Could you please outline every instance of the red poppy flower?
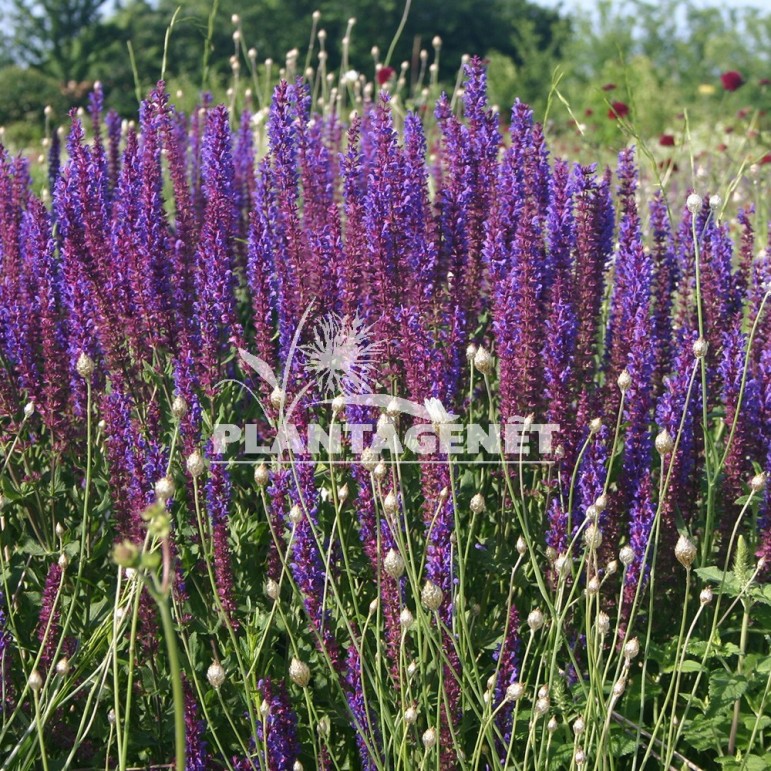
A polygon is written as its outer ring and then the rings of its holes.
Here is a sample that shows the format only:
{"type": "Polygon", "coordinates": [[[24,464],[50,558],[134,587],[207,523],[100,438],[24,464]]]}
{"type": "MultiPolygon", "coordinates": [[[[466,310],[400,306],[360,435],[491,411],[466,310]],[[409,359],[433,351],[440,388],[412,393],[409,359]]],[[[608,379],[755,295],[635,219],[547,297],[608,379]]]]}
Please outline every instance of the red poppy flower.
{"type": "Polygon", "coordinates": [[[675,139],[673,135],[669,134],[664,134],[660,136],[659,143],[661,146],[668,147],[673,147],[675,144],[675,139]]]}
{"type": "Polygon", "coordinates": [[[391,78],[394,74],[395,71],[392,67],[386,66],[379,68],[376,75],[377,79],[379,85],[385,85],[391,78]]]}
{"type": "Polygon", "coordinates": [[[608,117],[613,120],[626,117],[629,113],[630,109],[628,105],[619,101],[615,101],[611,103],[611,108],[608,112],[608,117]]]}
{"type": "Polygon", "coordinates": [[[760,159],[759,164],[762,165],[771,164],[771,153],[767,153],[760,159]]]}
{"type": "Polygon", "coordinates": [[[616,84],[612,83],[608,83],[602,86],[602,90],[608,92],[616,89],[616,84]]]}
{"type": "Polygon", "coordinates": [[[722,85],[725,90],[731,92],[735,91],[742,86],[745,82],[741,74],[737,71],[727,71],[720,75],[722,85]]]}

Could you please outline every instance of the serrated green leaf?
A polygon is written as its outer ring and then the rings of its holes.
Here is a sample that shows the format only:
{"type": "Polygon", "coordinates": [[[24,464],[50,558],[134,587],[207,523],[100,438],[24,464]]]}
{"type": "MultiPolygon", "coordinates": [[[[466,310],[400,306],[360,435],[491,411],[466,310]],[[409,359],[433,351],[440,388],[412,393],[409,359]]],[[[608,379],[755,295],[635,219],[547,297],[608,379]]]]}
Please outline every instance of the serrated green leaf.
{"type": "Polygon", "coordinates": [[[732,704],[746,692],[748,685],[747,678],[741,675],[723,672],[714,672],[710,678],[709,685],[709,697],[710,701],[708,709],[708,714],[714,715],[721,707],[732,704]]]}

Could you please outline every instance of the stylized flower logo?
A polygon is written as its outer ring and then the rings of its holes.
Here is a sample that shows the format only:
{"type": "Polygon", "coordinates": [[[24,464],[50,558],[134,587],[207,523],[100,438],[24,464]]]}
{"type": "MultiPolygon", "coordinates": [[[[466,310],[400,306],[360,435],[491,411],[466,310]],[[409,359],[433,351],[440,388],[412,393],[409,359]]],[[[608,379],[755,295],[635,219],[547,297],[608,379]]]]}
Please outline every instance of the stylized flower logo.
{"type": "Polygon", "coordinates": [[[306,359],[305,365],[306,371],[314,375],[321,391],[338,394],[366,393],[370,390],[369,382],[376,364],[376,359],[380,351],[380,344],[367,339],[371,327],[366,325],[357,315],[353,318],[331,314],[317,321],[313,331],[313,341],[300,347],[306,359]]]}

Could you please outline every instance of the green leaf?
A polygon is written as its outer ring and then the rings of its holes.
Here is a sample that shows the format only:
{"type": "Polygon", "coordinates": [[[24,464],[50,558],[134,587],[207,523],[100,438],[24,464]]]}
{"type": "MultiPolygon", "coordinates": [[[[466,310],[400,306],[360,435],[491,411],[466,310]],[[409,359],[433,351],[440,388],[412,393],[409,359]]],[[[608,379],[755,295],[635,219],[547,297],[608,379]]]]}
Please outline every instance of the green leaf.
{"type": "Polygon", "coordinates": [[[688,659],[684,660],[679,668],[682,673],[690,673],[702,671],[703,668],[701,662],[693,660],[688,659]]]}
{"type": "Polygon", "coordinates": [[[747,677],[724,672],[716,672],[710,677],[709,688],[709,701],[708,714],[713,715],[722,707],[733,703],[738,699],[746,692],[748,685],[747,677]]]}

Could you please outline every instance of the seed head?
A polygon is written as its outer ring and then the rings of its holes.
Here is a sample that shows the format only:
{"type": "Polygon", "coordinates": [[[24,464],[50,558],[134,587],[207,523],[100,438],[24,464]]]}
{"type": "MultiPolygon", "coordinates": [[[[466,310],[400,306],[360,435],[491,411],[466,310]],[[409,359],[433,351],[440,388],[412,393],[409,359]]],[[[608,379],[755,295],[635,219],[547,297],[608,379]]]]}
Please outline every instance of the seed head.
{"type": "Polygon", "coordinates": [[[563,576],[567,575],[570,571],[572,560],[567,554],[560,554],[554,562],[554,568],[558,575],[563,576]]]}
{"type": "Polygon", "coordinates": [[[703,206],[703,202],[702,197],[695,193],[691,193],[686,200],[686,207],[691,214],[698,214],[701,210],[703,206]]]}
{"type": "Polygon", "coordinates": [[[663,429],[657,436],[655,440],[655,445],[656,449],[661,456],[669,455],[673,450],[675,445],[674,441],[667,429],[663,429]]]}
{"type": "Polygon", "coordinates": [[[484,375],[488,375],[492,373],[494,369],[494,361],[492,356],[484,347],[480,346],[474,355],[473,361],[476,369],[484,375]]]}
{"type": "Polygon", "coordinates": [[[87,353],[81,352],[76,364],[76,371],[82,378],[88,380],[94,372],[95,366],[93,361],[87,353]]]}
{"type": "Polygon", "coordinates": [[[414,617],[410,610],[405,608],[401,611],[399,619],[400,624],[405,631],[413,625],[414,621],[414,617]]]}
{"type": "Polygon", "coordinates": [[[375,469],[379,459],[378,454],[370,447],[363,449],[360,457],[362,466],[368,471],[371,472],[375,469]]]}
{"type": "Polygon", "coordinates": [[[422,742],[426,750],[429,750],[435,746],[436,742],[436,731],[432,726],[423,733],[422,738],[422,742]]]}
{"type": "Polygon", "coordinates": [[[527,623],[532,632],[536,632],[542,628],[544,624],[544,615],[540,609],[536,608],[530,612],[527,619],[527,623]]]}
{"type": "Polygon", "coordinates": [[[484,497],[480,493],[476,493],[472,498],[470,502],[470,508],[473,513],[478,514],[482,513],[486,510],[486,506],[484,497]]]}
{"type": "Polygon", "coordinates": [[[173,497],[175,490],[175,486],[173,480],[168,475],[160,479],[156,482],[154,490],[157,498],[161,503],[164,503],[173,497]]]}
{"type": "Polygon", "coordinates": [[[690,568],[696,556],[697,552],[696,546],[685,536],[681,535],[679,538],[675,547],[675,557],[686,569],[690,568]]]}
{"type": "Polygon", "coordinates": [[[187,415],[188,407],[187,402],[184,397],[180,395],[176,395],[173,400],[171,407],[172,414],[175,419],[179,421],[187,415]]]}
{"type": "Polygon", "coordinates": [[[608,634],[610,627],[610,622],[608,614],[603,611],[599,611],[597,618],[597,629],[600,635],[604,636],[608,634]]]}
{"type": "Polygon", "coordinates": [[[224,668],[222,666],[218,661],[214,661],[209,667],[207,671],[207,679],[211,686],[218,690],[224,682],[226,677],[224,668]]]}
{"type": "Polygon", "coordinates": [[[707,585],[700,593],[700,602],[703,606],[711,603],[713,598],[713,592],[711,588],[707,585]]]}
{"type": "Polygon", "coordinates": [[[391,548],[387,553],[384,560],[384,568],[386,572],[391,578],[396,579],[400,578],[404,574],[405,568],[405,562],[402,556],[395,549],[391,548]]]}
{"type": "Polygon", "coordinates": [[[586,590],[587,596],[595,596],[599,593],[600,587],[600,581],[597,575],[594,575],[587,583],[586,590]]]}
{"type": "Polygon", "coordinates": [[[188,456],[186,463],[187,468],[192,477],[197,477],[201,475],[205,468],[205,462],[203,457],[200,452],[195,451],[188,456]]]}
{"type": "Polygon", "coordinates": [[[417,720],[418,716],[418,712],[415,706],[410,706],[405,710],[404,715],[404,720],[407,725],[413,725],[417,720]]]}
{"type": "Polygon", "coordinates": [[[302,688],[306,688],[310,681],[310,669],[306,663],[298,659],[293,657],[290,664],[289,671],[289,675],[292,682],[302,688]]]}
{"type": "Polygon", "coordinates": [[[254,474],[254,480],[258,486],[262,487],[266,486],[269,482],[270,478],[269,471],[267,467],[264,463],[260,463],[255,469],[254,474]]]}
{"type": "Polygon", "coordinates": [[[443,592],[441,588],[430,581],[426,581],[421,592],[421,599],[424,606],[430,611],[437,611],[441,605],[443,600],[443,592]]]}
{"type": "Polygon", "coordinates": [[[574,756],[575,765],[579,766],[584,765],[586,761],[586,756],[585,752],[581,747],[577,747],[574,756]]]}
{"type": "Polygon", "coordinates": [[[534,713],[536,717],[540,717],[548,713],[550,706],[550,700],[548,696],[542,698],[538,698],[534,706],[534,713]]]}
{"type": "Polygon", "coordinates": [[[632,564],[635,558],[635,553],[631,546],[625,545],[619,552],[619,559],[624,566],[627,567],[632,564]]]}
{"type": "Polygon", "coordinates": [[[692,351],[695,358],[700,359],[705,358],[708,348],[708,343],[704,338],[700,337],[693,343],[692,351]]]}
{"type": "Polygon", "coordinates": [[[617,380],[617,384],[622,393],[626,393],[632,384],[632,379],[630,373],[626,370],[622,371],[617,380]]]}

